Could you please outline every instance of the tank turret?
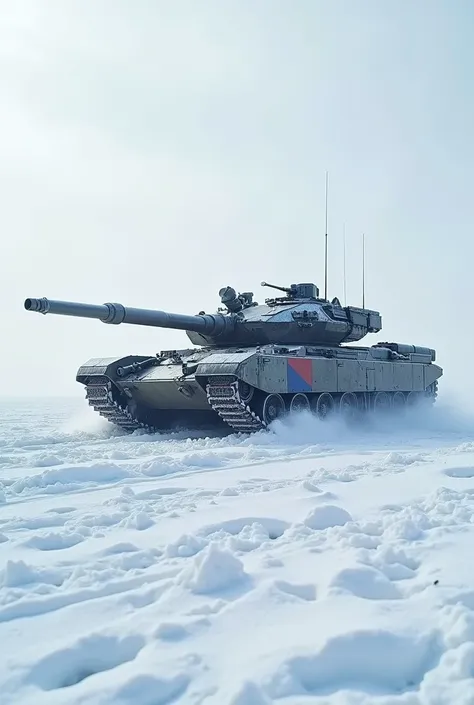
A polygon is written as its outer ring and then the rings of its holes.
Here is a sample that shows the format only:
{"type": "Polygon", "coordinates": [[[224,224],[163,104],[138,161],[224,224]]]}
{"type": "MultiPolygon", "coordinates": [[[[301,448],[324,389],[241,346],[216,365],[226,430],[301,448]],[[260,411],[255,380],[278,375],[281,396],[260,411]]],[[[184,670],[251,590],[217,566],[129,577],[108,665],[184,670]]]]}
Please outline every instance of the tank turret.
{"type": "Polygon", "coordinates": [[[25,300],[25,308],[30,311],[85,318],[94,318],[110,324],[123,323],[184,330],[193,344],[210,347],[227,347],[249,345],[256,346],[272,344],[293,345],[337,345],[360,340],[368,333],[381,331],[381,316],[377,311],[350,306],[342,307],[337,297],[331,301],[319,298],[319,288],[311,283],[294,284],[289,287],[282,287],[262,282],[262,286],[270,287],[280,291],[286,295],[266,299],[264,304],[260,305],[253,300],[253,292],[238,293],[230,286],[222,288],[219,293],[223,308],[212,314],[185,315],[156,310],[126,307],[115,302],[98,305],[54,300],[29,298],[25,300]]]}

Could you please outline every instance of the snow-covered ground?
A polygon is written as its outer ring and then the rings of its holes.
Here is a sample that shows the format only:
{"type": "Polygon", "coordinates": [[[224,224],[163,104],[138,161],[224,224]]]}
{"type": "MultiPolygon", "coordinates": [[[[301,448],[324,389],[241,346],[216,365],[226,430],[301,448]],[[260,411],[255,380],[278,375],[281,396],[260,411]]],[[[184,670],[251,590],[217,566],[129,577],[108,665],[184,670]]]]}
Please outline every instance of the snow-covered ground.
{"type": "Polygon", "coordinates": [[[474,697],[474,422],[455,415],[440,403],[432,411],[415,410],[398,422],[370,420],[349,430],[339,422],[324,425],[305,415],[252,437],[228,437],[124,435],[94,417],[83,400],[0,403],[0,703],[42,705],[164,705],[168,703],[218,705],[314,704],[473,705],[474,697]]]}

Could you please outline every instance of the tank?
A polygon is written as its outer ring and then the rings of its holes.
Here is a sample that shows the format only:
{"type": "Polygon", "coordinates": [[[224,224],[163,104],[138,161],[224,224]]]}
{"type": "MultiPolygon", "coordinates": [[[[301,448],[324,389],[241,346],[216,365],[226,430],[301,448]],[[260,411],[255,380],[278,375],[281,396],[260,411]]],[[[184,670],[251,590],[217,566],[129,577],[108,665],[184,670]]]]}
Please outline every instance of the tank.
{"type": "Polygon", "coordinates": [[[320,297],[316,284],[302,283],[284,287],[261,282],[279,293],[258,304],[252,292],[238,293],[230,285],[218,291],[222,305],[215,313],[187,315],[147,309],[129,308],[117,303],[97,305],[29,297],[24,304],[26,311],[96,319],[111,325],[125,324],[184,330],[193,347],[147,355],[131,355],[119,358],[92,358],[79,368],[75,379],[84,386],[87,402],[107,420],[128,431],[142,428],[153,431],[223,427],[236,432],[254,432],[268,427],[275,419],[295,410],[308,410],[322,418],[339,411],[349,417],[371,410],[378,412],[397,410],[423,399],[434,402],[442,370],[435,362],[435,349],[403,343],[378,342],[370,346],[353,345],[368,334],[381,332],[382,322],[379,311],[351,306],[342,306],[338,298],[330,300],[320,297]]]}

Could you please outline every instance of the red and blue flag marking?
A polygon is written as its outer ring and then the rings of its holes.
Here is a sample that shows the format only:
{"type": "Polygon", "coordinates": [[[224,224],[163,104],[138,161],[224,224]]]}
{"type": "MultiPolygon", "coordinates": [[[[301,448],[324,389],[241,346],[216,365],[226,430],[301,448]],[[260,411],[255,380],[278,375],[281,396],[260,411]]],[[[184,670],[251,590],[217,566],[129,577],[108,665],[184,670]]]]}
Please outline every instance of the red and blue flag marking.
{"type": "Polygon", "coordinates": [[[296,358],[289,358],[287,362],[287,382],[288,392],[307,392],[312,391],[312,359],[296,358]]]}

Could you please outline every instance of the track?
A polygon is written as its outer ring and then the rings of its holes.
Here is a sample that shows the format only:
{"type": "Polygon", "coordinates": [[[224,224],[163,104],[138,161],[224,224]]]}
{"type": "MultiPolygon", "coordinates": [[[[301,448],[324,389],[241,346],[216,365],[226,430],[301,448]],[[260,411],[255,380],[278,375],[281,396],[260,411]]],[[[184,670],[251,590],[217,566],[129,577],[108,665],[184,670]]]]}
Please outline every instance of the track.
{"type": "Polygon", "coordinates": [[[238,381],[233,376],[218,376],[212,377],[212,381],[207,384],[206,389],[208,401],[213,410],[233,429],[237,432],[254,432],[265,428],[266,424],[250,407],[241,400],[238,387],[238,381]]]}

